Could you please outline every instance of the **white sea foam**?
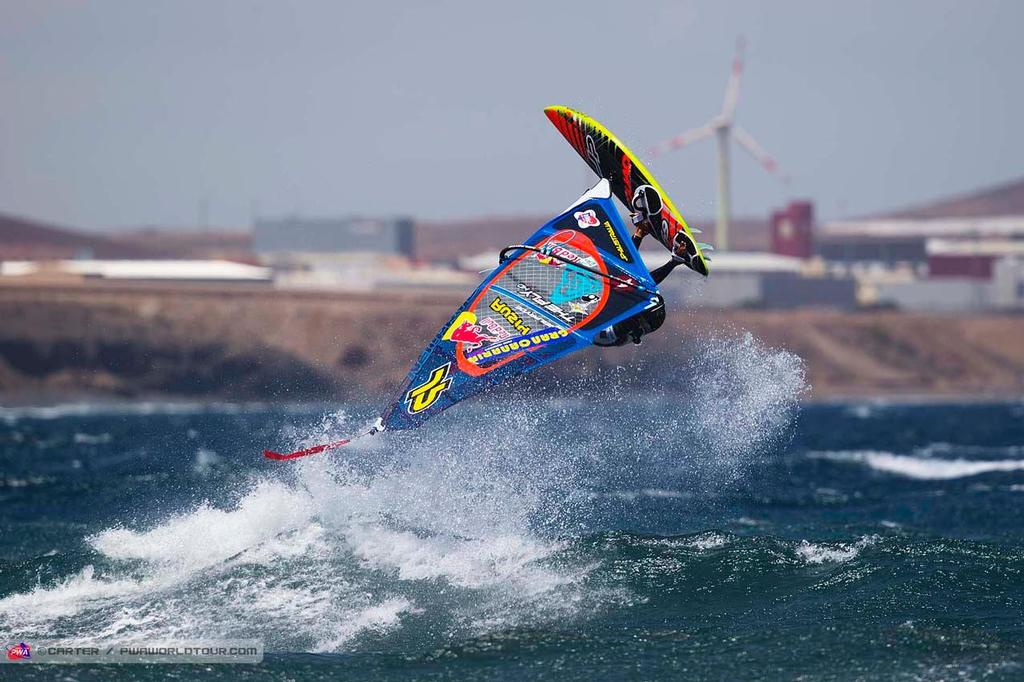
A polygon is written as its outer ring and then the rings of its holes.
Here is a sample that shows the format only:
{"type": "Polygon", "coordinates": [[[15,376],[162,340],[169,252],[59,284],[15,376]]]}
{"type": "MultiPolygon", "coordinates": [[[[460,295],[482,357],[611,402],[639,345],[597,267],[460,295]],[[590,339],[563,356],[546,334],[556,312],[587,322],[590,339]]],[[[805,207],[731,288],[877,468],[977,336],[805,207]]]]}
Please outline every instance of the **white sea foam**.
{"type": "Polygon", "coordinates": [[[0,599],[0,629],[40,635],[69,630],[70,637],[209,637],[260,634],[273,649],[331,651],[349,648],[362,637],[394,631],[411,618],[454,619],[453,629],[501,628],[573,615],[581,608],[600,608],[601,596],[584,592],[582,585],[594,567],[580,561],[562,567],[555,560],[564,545],[532,531],[531,516],[538,510],[542,480],[572,488],[571,478],[548,476],[555,464],[510,462],[504,449],[484,450],[467,457],[414,442],[381,450],[375,472],[357,470],[339,459],[312,459],[288,468],[284,480],[258,479],[231,505],[203,504],[143,529],[114,527],[88,538],[98,560],[73,576],[0,599]],[[445,605],[451,590],[460,590],[458,612],[445,605]]]}
{"type": "MultiPolygon", "coordinates": [[[[599,453],[608,451],[607,415],[585,401],[559,401],[542,410],[513,398],[494,408],[465,406],[462,420],[435,423],[420,432],[397,433],[357,442],[332,456],[299,461],[225,492],[225,498],[201,504],[144,527],[119,524],[86,539],[95,556],[79,572],[0,599],[0,630],[15,630],[24,636],[59,634],[84,638],[262,636],[270,649],[297,651],[340,651],[360,646],[361,639],[418,627],[442,628],[446,636],[572,619],[631,599],[621,588],[590,580],[597,563],[577,556],[559,539],[579,529],[580,508],[595,504],[579,468],[606,466],[599,453]]],[[[803,369],[795,355],[765,349],[748,335],[743,341],[709,340],[692,358],[701,386],[699,400],[678,403],[678,417],[651,423],[636,433],[637,468],[651,471],[645,444],[692,436],[715,457],[705,459],[735,477],[740,461],[783,433],[803,386],[803,369]]],[[[336,414],[290,439],[297,444],[338,437],[353,430],[344,414],[336,414]]],[[[680,499],[692,493],[647,482],[621,481],[622,489],[655,500],[680,499]]],[[[0,413],[0,419],[41,418],[94,413],[91,408],[67,407],[0,413]]],[[[712,534],[691,539],[689,547],[700,552],[718,548],[726,539],[712,534]]],[[[137,411],[196,411],[196,406],[139,405],[137,411]]],[[[220,455],[198,453],[194,465],[204,470],[217,466],[220,455]]]]}
{"type": "Polygon", "coordinates": [[[670,499],[685,499],[693,496],[692,492],[686,491],[682,491],[654,488],[648,488],[639,490],[621,490],[608,493],[609,497],[620,499],[628,502],[632,502],[642,497],[667,500],[670,499]]]}
{"type": "Polygon", "coordinates": [[[401,616],[406,613],[415,613],[419,612],[408,599],[396,598],[366,608],[352,615],[329,637],[317,642],[311,651],[319,653],[336,651],[342,648],[352,639],[366,631],[373,631],[381,633],[394,629],[400,625],[401,616]]]}
{"type": "Polygon", "coordinates": [[[949,480],[996,472],[1011,472],[1024,470],[1024,460],[990,460],[944,459],[897,454],[883,451],[830,451],[807,453],[811,457],[835,461],[864,464],[874,470],[920,480],[949,480]]]}
{"type": "Polygon", "coordinates": [[[699,535],[691,539],[686,543],[688,547],[702,552],[723,547],[729,542],[729,538],[717,533],[712,532],[699,535]]]}
{"type": "Polygon", "coordinates": [[[78,444],[93,445],[110,443],[111,439],[111,433],[91,434],[76,432],[73,437],[74,443],[78,444]]]}
{"type": "Polygon", "coordinates": [[[148,587],[135,580],[125,578],[114,580],[100,580],[95,577],[95,568],[89,564],[78,573],[66,578],[53,587],[38,587],[26,593],[14,594],[0,600],[0,621],[12,630],[16,624],[23,629],[72,614],[95,603],[105,603],[145,591],[148,587]]]}
{"type": "Polygon", "coordinates": [[[735,478],[743,474],[744,465],[754,460],[768,447],[776,443],[785,433],[801,398],[807,389],[803,360],[789,351],[768,349],[748,332],[739,341],[712,336],[702,340],[694,350],[690,363],[695,381],[694,390],[700,399],[687,405],[682,414],[703,443],[696,463],[722,479],[735,478]]]}
{"type": "Polygon", "coordinates": [[[808,564],[843,563],[850,561],[858,555],[862,549],[877,542],[877,536],[866,536],[853,543],[813,543],[806,540],[800,542],[794,549],[797,555],[808,564]]]}
{"type": "Polygon", "coordinates": [[[115,559],[138,559],[154,563],[170,563],[184,570],[195,570],[221,562],[251,547],[255,547],[274,538],[280,533],[304,527],[311,517],[312,501],[278,484],[263,481],[244,498],[236,509],[227,511],[204,505],[188,513],[173,517],[152,530],[140,532],[120,528],[107,530],[90,539],[93,547],[106,556],[115,559]]]}

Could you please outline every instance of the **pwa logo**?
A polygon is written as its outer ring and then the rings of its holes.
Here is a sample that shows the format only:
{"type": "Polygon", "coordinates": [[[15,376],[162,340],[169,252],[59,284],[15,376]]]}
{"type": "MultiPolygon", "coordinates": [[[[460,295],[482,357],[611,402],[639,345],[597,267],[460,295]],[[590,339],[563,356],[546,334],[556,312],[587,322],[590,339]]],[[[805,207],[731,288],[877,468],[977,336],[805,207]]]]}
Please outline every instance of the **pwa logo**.
{"type": "Polygon", "coordinates": [[[449,376],[450,362],[433,370],[425,382],[409,390],[405,397],[408,414],[414,414],[419,413],[433,405],[444,391],[449,389],[453,381],[449,376]]]}
{"type": "Polygon", "coordinates": [[[20,642],[20,643],[7,648],[7,658],[12,661],[19,660],[26,660],[31,659],[31,646],[24,642],[20,642]]]}
{"type": "Polygon", "coordinates": [[[600,221],[593,209],[587,209],[587,210],[573,213],[579,227],[583,229],[600,225],[600,221]]]}

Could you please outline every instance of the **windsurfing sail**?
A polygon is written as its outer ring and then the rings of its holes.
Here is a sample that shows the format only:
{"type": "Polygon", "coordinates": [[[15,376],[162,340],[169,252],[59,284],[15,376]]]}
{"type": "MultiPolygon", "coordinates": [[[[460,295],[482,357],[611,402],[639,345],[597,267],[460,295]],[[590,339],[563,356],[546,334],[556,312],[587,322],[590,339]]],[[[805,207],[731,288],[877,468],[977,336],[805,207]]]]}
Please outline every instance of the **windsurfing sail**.
{"type": "Polygon", "coordinates": [[[610,199],[609,183],[603,179],[599,186],[521,243],[503,250],[504,260],[492,271],[426,347],[382,421],[383,429],[411,429],[457,402],[508,379],[530,371],[589,345],[600,331],[654,304],[657,288],[633,244],[626,227],[610,199]]]}
{"type": "MultiPolygon", "coordinates": [[[[457,402],[591,345],[597,333],[658,303],[658,290],[611,198],[611,186],[604,179],[569,208],[519,244],[503,249],[499,264],[456,311],[421,354],[395,398],[371,432],[414,428],[457,402]]],[[[345,445],[345,440],[285,455],[268,451],[264,454],[274,459],[288,459],[345,445]]]]}

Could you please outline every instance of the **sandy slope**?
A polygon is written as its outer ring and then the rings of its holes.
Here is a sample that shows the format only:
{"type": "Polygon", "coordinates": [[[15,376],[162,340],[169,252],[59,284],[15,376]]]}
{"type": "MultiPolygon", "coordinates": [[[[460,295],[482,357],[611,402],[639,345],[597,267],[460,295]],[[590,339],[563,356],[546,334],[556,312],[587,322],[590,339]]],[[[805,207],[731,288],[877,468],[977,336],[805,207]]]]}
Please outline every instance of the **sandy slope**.
{"type": "MultiPolygon", "coordinates": [[[[59,398],[74,394],[209,396],[242,399],[311,399],[331,397],[373,397],[394,389],[422,348],[462,299],[458,296],[405,297],[275,292],[261,288],[213,289],[89,285],[0,287],[0,390],[9,399],[59,398]]],[[[768,345],[789,349],[804,358],[813,397],[890,394],[967,395],[1020,395],[1024,389],[1024,316],[945,316],[884,312],[844,313],[809,311],[672,312],[664,329],[637,348],[588,351],[579,362],[558,363],[545,376],[600,372],[622,364],[663,379],[695,343],[708,336],[739,336],[748,331],[768,345]]]]}

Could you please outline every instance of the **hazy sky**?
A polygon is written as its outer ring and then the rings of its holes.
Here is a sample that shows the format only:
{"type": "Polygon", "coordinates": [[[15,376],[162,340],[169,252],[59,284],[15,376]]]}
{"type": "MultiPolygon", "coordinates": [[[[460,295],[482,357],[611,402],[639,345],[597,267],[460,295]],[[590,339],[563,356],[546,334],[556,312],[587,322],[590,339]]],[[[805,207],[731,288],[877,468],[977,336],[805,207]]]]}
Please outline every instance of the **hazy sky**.
{"type": "MultiPolygon", "coordinates": [[[[891,208],[1024,175],[1023,2],[986,0],[699,2],[533,2],[285,2],[1,0],[0,10],[0,210],[87,228],[195,224],[205,196],[212,225],[245,227],[253,214],[405,213],[431,218],[493,214],[558,212],[584,187],[583,164],[541,113],[544,105],[564,103],[596,116],[645,158],[648,145],[703,122],[719,110],[737,33],[749,40],[747,66],[737,118],[795,178],[789,190],[734,148],[734,201],[737,214],[762,213],[793,195],[813,198],[825,218],[891,208]]],[[[714,213],[714,143],[707,141],[649,164],[688,216],[714,213]]]]}

